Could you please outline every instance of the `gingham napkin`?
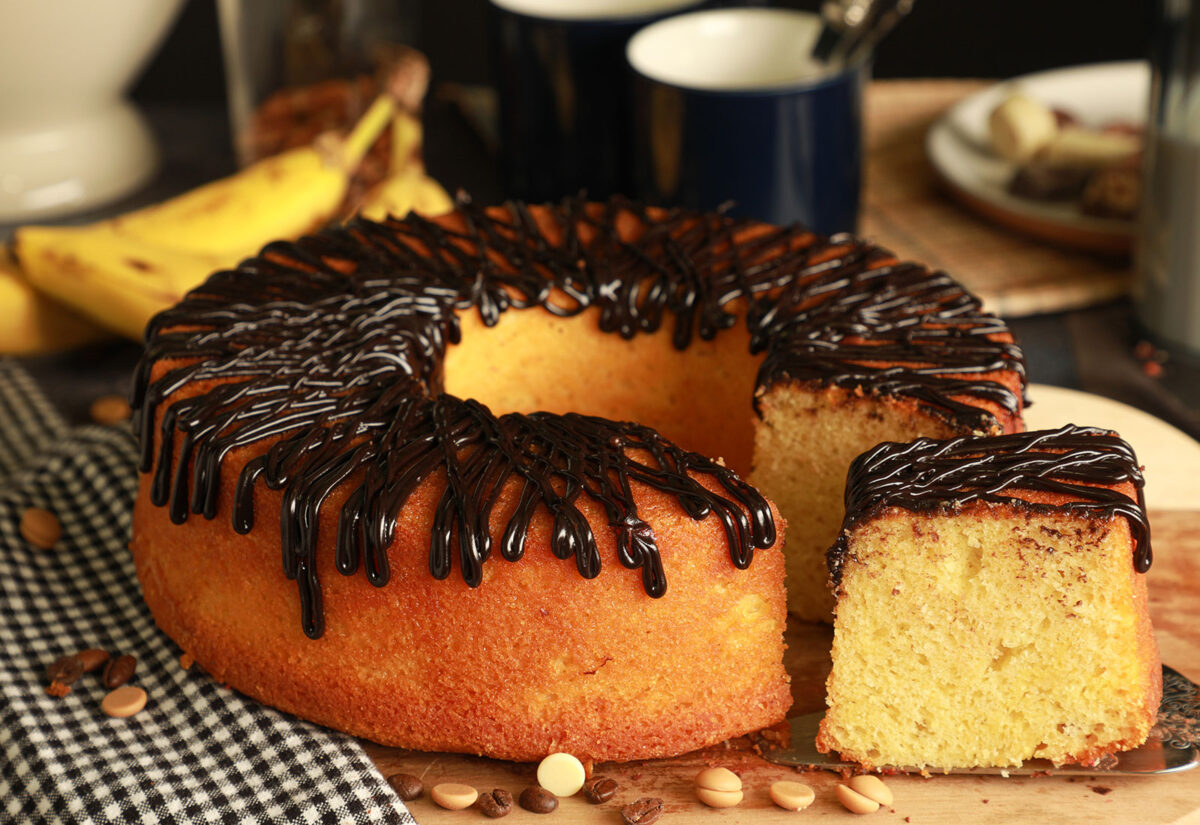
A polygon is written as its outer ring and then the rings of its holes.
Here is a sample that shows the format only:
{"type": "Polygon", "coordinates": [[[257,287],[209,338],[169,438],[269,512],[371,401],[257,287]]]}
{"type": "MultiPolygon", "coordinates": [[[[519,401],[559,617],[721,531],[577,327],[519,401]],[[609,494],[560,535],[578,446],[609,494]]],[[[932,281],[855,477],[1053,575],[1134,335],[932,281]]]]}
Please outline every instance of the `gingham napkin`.
{"type": "Polygon", "coordinates": [[[185,672],[177,661],[181,651],[157,629],[142,600],[127,545],[136,485],[135,444],[122,427],[68,427],[17,365],[0,360],[0,758],[0,822],[7,823],[369,823],[411,823],[415,821],[354,740],[267,708],[215,683],[196,668],[185,672]],[[45,694],[47,666],[56,658],[91,647],[132,654],[139,660],[133,682],[149,693],[147,708],[129,719],[108,718],[99,707],[105,691],[95,674],[84,674],[67,697],[57,698],[45,694]],[[38,550],[22,539],[18,525],[23,510],[34,505],[57,513],[64,533],[52,550],[38,550]]]}

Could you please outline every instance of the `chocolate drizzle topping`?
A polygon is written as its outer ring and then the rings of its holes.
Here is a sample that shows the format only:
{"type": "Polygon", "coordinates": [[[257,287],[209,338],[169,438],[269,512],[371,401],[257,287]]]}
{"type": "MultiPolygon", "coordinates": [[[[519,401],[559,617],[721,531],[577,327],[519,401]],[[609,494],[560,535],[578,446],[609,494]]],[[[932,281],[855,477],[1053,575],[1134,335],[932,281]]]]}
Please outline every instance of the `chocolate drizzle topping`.
{"type": "Polygon", "coordinates": [[[848,472],[845,499],[846,514],[841,534],[826,556],[834,585],[838,587],[849,552],[848,536],[853,527],[892,506],[916,512],[951,511],[973,501],[1012,504],[1025,509],[1044,512],[1061,511],[1095,517],[1122,516],[1128,520],[1134,543],[1134,561],[1137,572],[1146,573],[1152,562],[1150,531],[1144,504],[1144,480],[1131,445],[1109,430],[1068,425],[1058,429],[980,438],[964,436],[947,440],[921,439],[908,443],[883,443],[855,459],[848,472]],[[1071,499],[1061,504],[1034,503],[1020,497],[1020,491],[1061,495],[1071,499]],[[1111,487],[1128,481],[1136,490],[1136,501],[1111,487]]]}
{"type": "Polygon", "coordinates": [[[521,559],[530,520],[541,507],[553,516],[552,552],[590,579],[601,571],[596,539],[578,504],[588,498],[604,509],[624,567],[639,570],[647,593],[662,596],[666,583],[653,532],[638,514],[631,481],[671,494],[692,518],[719,517],[736,567],[749,566],[755,548],[771,547],[776,534],[768,503],[734,473],[706,457],[681,449],[646,427],[580,415],[494,415],[482,404],[443,393],[441,370],[445,349],[461,337],[456,312],[475,311],[492,326],[506,310],[536,307],[567,317],[595,308],[601,329],[629,338],[670,324],[677,349],[745,322],[754,352],[767,352],[758,377],[760,390],[782,381],[812,382],[912,398],[925,410],[967,428],[997,428],[988,404],[1016,416],[1022,400],[992,373],[1024,376],[1022,357],[1001,322],[981,311],[978,301],[947,276],[893,260],[888,253],[847,236],[824,239],[797,227],[775,228],[712,214],[647,209],[619,198],[600,205],[573,198],[549,209],[515,204],[485,211],[462,198],[454,218],[435,220],[412,216],[375,223],[363,220],[292,243],[276,243],[232,271],[220,272],[151,322],[134,390],[143,472],[152,473],[151,500],[179,524],[192,515],[215,518],[223,464],[233,450],[249,454],[237,480],[232,522],[239,534],[253,529],[255,485],[282,491],[282,569],[298,584],[304,631],[315,639],[324,632],[316,537],[321,505],[342,484],[349,490],[337,524],[336,569],[348,576],[362,568],[371,584],[385,585],[396,516],[417,486],[436,472],[446,477],[429,544],[429,572],[443,579],[457,566],[465,582],[475,587],[494,548],[507,562],[521,559]],[[488,524],[503,488],[516,484],[517,504],[495,549],[488,524]]]}

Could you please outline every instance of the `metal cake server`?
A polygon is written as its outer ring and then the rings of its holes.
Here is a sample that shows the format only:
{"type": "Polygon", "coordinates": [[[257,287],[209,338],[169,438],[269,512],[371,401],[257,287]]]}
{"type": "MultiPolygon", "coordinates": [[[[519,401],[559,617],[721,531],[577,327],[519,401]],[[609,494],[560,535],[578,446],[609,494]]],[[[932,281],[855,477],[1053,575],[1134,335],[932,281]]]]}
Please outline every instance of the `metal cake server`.
{"type": "MultiPolygon", "coordinates": [[[[995,775],[1013,776],[1042,774],[1065,775],[1130,775],[1161,774],[1189,770],[1200,764],[1200,687],[1174,669],[1163,665],[1163,696],[1156,722],[1146,743],[1135,749],[1116,754],[1093,766],[1067,765],[1056,767],[1047,760],[1030,760],[1019,767],[957,769],[897,767],[884,769],[913,773],[995,775]]],[[[835,755],[819,753],[815,746],[815,738],[823,712],[790,718],[791,747],[783,749],[764,748],[763,757],[782,765],[834,770],[859,768],[856,763],[843,761],[835,755]]]]}

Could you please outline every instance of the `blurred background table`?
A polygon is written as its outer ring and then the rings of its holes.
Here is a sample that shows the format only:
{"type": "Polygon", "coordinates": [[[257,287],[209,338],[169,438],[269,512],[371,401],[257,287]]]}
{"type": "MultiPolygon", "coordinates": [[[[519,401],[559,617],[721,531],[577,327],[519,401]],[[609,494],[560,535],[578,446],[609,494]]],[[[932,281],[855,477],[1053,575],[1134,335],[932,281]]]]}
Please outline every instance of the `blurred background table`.
{"type": "MultiPolygon", "coordinates": [[[[1139,343],[1125,289],[1130,275],[1129,261],[1062,250],[991,225],[955,204],[942,190],[924,152],[924,136],[930,124],[954,102],[987,85],[985,80],[875,80],[868,91],[866,104],[867,140],[864,205],[859,231],[900,255],[948,270],[984,298],[987,306],[1007,317],[1025,350],[1031,381],[1078,389],[1115,399],[1153,413],[1200,439],[1200,380],[1194,366],[1171,360],[1159,365],[1139,343]]],[[[223,106],[198,103],[168,105],[159,103],[147,109],[164,151],[164,164],[156,182],[130,200],[113,205],[105,212],[115,212],[160,199],[235,169],[228,138],[228,122],[223,106]]],[[[484,141],[462,116],[454,97],[436,86],[426,108],[426,160],[431,172],[451,190],[462,186],[483,203],[503,198],[494,162],[484,141]]],[[[91,401],[102,394],[125,393],[140,347],[130,342],[113,342],[59,355],[22,359],[70,418],[84,421],[91,401]]]]}

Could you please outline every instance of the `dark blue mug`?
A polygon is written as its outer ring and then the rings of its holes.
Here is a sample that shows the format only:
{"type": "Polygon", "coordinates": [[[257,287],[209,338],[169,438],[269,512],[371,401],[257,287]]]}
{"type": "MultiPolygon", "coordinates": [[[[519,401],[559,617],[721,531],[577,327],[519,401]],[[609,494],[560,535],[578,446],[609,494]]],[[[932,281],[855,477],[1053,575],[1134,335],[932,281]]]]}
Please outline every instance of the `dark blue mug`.
{"type": "Polygon", "coordinates": [[[798,222],[824,234],[856,230],[861,186],[862,138],[862,93],[870,68],[861,64],[834,71],[809,57],[821,24],[817,15],[776,8],[731,8],[689,13],[659,21],[639,31],[628,43],[627,58],[635,78],[635,191],[650,203],[712,209],[728,204],[731,214],[782,224],[798,222]]]}
{"type": "Polygon", "coordinates": [[[632,99],[624,49],[631,35],[647,24],[674,11],[699,6],[699,0],[492,0],[492,33],[500,111],[500,149],[505,196],[534,201],[554,200],[584,190],[599,199],[617,193],[629,194],[633,188],[632,99]]]}

